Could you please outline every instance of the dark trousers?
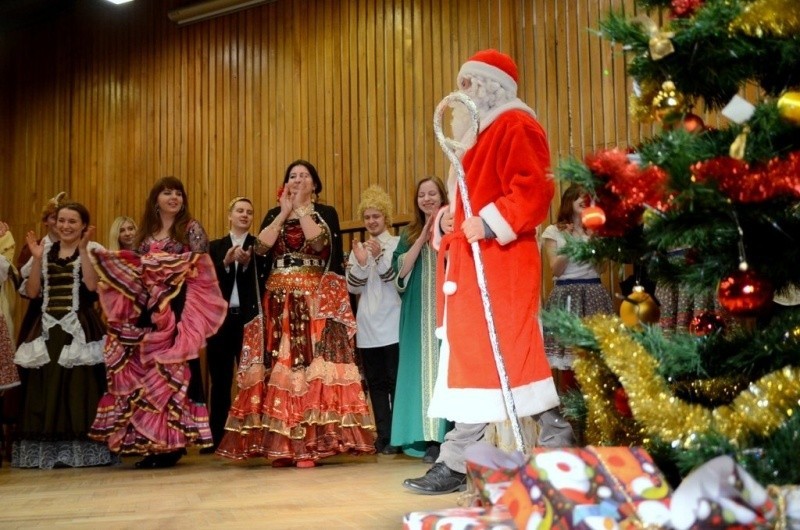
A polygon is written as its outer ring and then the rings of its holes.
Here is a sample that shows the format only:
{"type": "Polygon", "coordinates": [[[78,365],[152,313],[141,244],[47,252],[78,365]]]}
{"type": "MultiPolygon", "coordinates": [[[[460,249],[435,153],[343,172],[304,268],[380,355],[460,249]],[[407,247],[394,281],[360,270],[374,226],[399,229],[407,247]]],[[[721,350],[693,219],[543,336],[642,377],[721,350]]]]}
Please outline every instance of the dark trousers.
{"type": "Polygon", "coordinates": [[[219,444],[224,434],[224,429],[229,409],[231,405],[231,392],[235,365],[238,363],[243,340],[243,328],[245,323],[241,314],[230,309],[228,315],[217,333],[208,339],[206,352],[208,370],[210,379],[210,403],[209,408],[210,426],[215,446],[219,444]]]}
{"type": "Polygon", "coordinates": [[[358,348],[364,367],[365,374],[374,412],[377,430],[377,442],[388,444],[391,437],[392,413],[391,406],[394,398],[399,359],[399,343],[394,343],[386,346],[374,348],[358,348]]]}

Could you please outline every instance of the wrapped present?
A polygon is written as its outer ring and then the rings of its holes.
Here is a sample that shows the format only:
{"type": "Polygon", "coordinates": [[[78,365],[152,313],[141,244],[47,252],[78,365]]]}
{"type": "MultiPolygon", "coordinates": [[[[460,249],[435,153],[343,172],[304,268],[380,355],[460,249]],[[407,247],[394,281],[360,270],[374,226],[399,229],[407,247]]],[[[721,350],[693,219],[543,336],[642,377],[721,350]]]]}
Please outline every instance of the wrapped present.
{"type": "Polygon", "coordinates": [[[774,528],[796,530],[800,529],[800,488],[796,486],[762,486],[729,456],[720,456],[709,461],[697,468],[684,479],[673,494],[671,510],[671,527],[677,530],[719,529],[734,530],[774,528]]]}
{"type": "Polygon", "coordinates": [[[499,506],[481,507],[457,508],[426,512],[415,512],[407,514],[404,518],[403,525],[403,530],[518,530],[514,521],[506,507],[499,506]]]}
{"type": "MultiPolygon", "coordinates": [[[[467,454],[467,470],[476,486],[481,489],[480,497],[506,507],[519,528],[556,529],[622,529],[665,526],[669,520],[670,487],[645,450],[639,448],[617,447],[596,447],[556,449],[536,448],[531,456],[515,468],[512,479],[508,470],[502,472],[492,467],[491,462],[502,462],[504,458],[495,454],[498,450],[486,444],[479,444],[470,448],[467,454]]],[[[511,461],[519,462],[522,455],[518,454],[511,461]]]]}

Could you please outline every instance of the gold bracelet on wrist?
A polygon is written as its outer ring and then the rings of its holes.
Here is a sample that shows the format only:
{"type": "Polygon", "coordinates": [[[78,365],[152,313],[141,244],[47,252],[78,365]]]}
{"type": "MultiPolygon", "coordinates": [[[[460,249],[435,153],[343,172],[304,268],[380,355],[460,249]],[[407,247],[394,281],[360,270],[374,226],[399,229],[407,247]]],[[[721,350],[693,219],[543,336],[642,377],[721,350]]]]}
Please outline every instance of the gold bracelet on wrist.
{"type": "Polygon", "coordinates": [[[314,204],[313,202],[308,205],[303,207],[303,206],[295,208],[293,211],[298,218],[301,218],[309,214],[314,211],[314,204]]]}
{"type": "Polygon", "coordinates": [[[256,254],[263,255],[267,253],[272,247],[271,245],[268,245],[262,242],[258,236],[254,243],[254,250],[256,254]]]}
{"type": "Polygon", "coordinates": [[[306,244],[310,244],[326,243],[329,241],[328,236],[328,232],[322,229],[318,235],[310,239],[306,240],[306,244]]]}

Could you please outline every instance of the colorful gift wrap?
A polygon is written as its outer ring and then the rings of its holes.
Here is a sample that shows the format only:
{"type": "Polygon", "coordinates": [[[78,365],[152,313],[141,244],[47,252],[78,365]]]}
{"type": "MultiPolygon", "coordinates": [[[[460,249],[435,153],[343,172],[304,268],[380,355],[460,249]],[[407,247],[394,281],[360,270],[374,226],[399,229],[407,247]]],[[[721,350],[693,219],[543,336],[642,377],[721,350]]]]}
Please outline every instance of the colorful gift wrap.
{"type": "Polygon", "coordinates": [[[403,519],[403,530],[518,530],[514,520],[507,509],[503,506],[455,508],[426,512],[415,512],[407,514],[403,519]]]}
{"type": "Polygon", "coordinates": [[[640,448],[618,447],[596,447],[556,449],[536,448],[524,464],[516,468],[513,479],[508,481],[508,473],[501,473],[487,465],[486,461],[498,461],[500,456],[486,456],[496,449],[485,446],[468,454],[467,470],[476,485],[482,490],[481,499],[494,498],[495,505],[506,506],[519,528],[556,529],[621,529],[664,526],[670,519],[670,487],[646,451],[640,448]],[[478,465],[472,464],[477,452],[478,465]]]}

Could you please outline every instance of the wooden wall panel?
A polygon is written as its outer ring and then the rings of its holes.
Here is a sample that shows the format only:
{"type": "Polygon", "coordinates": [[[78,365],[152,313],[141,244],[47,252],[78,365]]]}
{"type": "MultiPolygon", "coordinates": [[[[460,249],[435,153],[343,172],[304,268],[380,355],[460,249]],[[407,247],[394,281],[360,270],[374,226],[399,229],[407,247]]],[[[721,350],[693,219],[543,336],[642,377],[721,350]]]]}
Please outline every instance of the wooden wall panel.
{"type": "Polygon", "coordinates": [[[61,189],[90,208],[102,243],[114,217],[121,214],[139,217],[150,185],[160,176],[172,174],[185,181],[192,210],[214,238],[227,232],[227,200],[238,194],[252,197],[259,218],[273,204],[287,162],[302,157],[316,164],[324,183],[323,200],[336,207],[344,223],[352,226],[361,189],[377,182],[393,195],[399,216],[412,213],[414,181],[430,173],[445,177],[448,163],[434,139],[431,123],[436,103],[453,89],[460,64],[479,48],[495,47],[514,55],[520,67],[520,96],[535,109],[550,138],[553,160],[582,155],[599,147],[635,144],[649,131],[630,124],[625,96],[629,86],[621,53],[589,31],[609,8],[632,10],[632,0],[284,0],[180,28],[166,18],[169,8],[186,2],[171,0],[114,6],[99,2],[79,2],[55,20],[0,36],[3,81],[0,117],[0,166],[4,181],[0,216],[10,222],[19,241],[26,230],[39,228],[38,213],[45,200],[61,189]]]}

